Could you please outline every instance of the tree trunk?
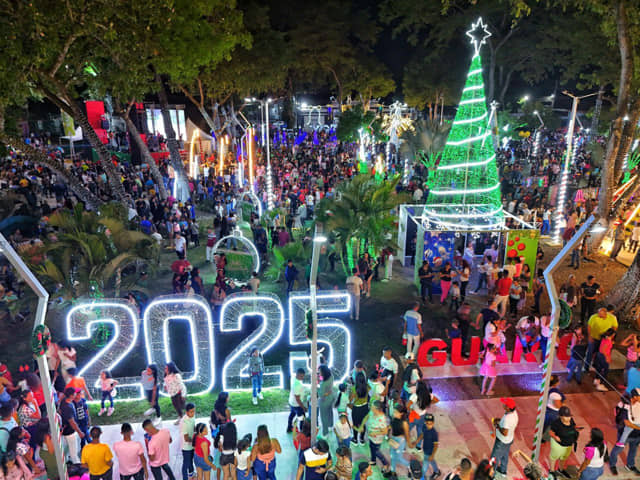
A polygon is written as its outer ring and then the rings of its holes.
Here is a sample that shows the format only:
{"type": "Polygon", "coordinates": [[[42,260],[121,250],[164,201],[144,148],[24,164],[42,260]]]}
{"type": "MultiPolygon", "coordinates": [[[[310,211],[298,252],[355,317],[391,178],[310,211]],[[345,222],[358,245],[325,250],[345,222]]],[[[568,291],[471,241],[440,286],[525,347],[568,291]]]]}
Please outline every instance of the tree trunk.
{"type": "Polygon", "coordinates": [[[615,189],[620,182],[624,173],[623,165],[626,157],[628,154],[633,140],[637,124],[640,117],[640,111],[637,105],[634,104],[630,111],[630,119],[624,123],[620,144],[615,160],[613,185],[615,189]]]}
{"type": "Polygon", "coordinates": [[[96,151],[101,165],[105,172],[112,193],[117,201],[125,203],[126,193],[120,179],[120,175],[117,171],[111,159],[111,155],[90,124],[86,116],[73,101],[71,107],[74,112],[74,118],[81,127],[89,142],[96,151]]]}
{"type": "Polygon", "coordinates": [[[26,144],[19,138],[0,132],[0,142],[17,148],[34,163],[45,166],[64,179],[72,192],[84,203],[86,207],[96,212],[103,202],[82,184],[79,178],[78,178],[65,169],[63,165],[30,145],[26,144]]]}
{"type": "Polygon", "coordinates": [[[131,137],[136,143],[145,161],[149,166],[150,172],[153,179],[156,184],[158,190],[158,194],[161,200],[165,200],[167,197],[167,192],[165,188],[164,181],[159,169],[147,146],[144,141],[143,141],[137,128],[128,114],[123,115],[123,116],[131,137]]]}
{"type": "MultiPolygon", "coordinates": [[[[625,116],[628,110],[631,82],[634,72],[634,61],[626,9],[625,0],[617,0],[615,10],[618,42],[621,60],[621,65],[616,117],[613,123],[604,158],[601,179],[601,184],[597,212],[600,216],[598,224],[606,228],[608,224],[614,187],[615,169],[615,161],[620,145],[625,116]]],[[[594,245],[599,245],[604,237],[605,232],[593,235],[592,241],[594,245]]]]}
{"type": "Polygon", "coordinates": [[[158,84],[158,92],[168,148],[170,153],[170,162],[175,172],[175,180],[177,187],[177,193],[178,199],[183,201],[187,200],[190,196],[187,179],[187,173],[180,155],[179,147],[171,121],[166,91],[159,75],[157,75],[156,80],[158,84]]]}
{"type": "Polygon", "coordinates": [[[610,292],[606,298],[604,304],[611,304],[615,306],[618,317],[623,319],[628,316],[635,305],[640,294],[640,255],[636,255],[631,265],[627,271],[610,292]]]}

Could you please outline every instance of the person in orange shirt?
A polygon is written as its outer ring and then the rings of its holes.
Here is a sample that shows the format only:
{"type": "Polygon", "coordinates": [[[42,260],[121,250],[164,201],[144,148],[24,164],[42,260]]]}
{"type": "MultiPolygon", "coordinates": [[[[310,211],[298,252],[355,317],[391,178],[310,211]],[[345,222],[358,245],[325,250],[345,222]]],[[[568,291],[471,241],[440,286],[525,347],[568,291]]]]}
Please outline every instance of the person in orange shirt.
{"type": "Polygon", "coordinates": [[[65,388],[71,388],[78,389],[82,390],[85,394],[87,400],[92,401],[93,399],[87,387],[85,380],[81,377],[77,375],[77,368],[68,368],[67,372],[70,378],[65,388]]]}

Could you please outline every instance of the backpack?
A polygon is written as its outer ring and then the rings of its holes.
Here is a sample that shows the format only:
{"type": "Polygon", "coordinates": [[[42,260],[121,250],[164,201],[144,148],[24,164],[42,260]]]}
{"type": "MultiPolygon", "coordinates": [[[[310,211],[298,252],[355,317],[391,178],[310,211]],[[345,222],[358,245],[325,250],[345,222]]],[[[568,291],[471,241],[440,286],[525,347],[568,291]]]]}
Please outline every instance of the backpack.
{"type": "Polygon", "coordinates": [[[627,416],[631,421],[630,402],[630,395],[625,392],[621,397],[620,401],[614,408],[614,416],[616,427],[619,429],[624,427],[624,411],[627,410],[627,416]]]}

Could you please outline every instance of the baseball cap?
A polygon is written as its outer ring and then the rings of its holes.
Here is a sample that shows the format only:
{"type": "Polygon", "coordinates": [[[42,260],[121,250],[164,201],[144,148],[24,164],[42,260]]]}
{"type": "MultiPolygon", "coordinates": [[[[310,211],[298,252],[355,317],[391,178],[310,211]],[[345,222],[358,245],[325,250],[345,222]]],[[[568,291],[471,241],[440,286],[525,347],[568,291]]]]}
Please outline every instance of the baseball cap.
{"type": "Polygon", "coordinates": [[[558,413],[560,417],[571,417],[571,412],[568,406],[563,406],[559,409],[558,413]]]}
{"type": "Polygon", "coordinates": [[[506,406],[510,409],[514,409],[516,406],[515,400],[513,398],[509,397],[502,397],[501,399],[500,397],[500,402],[506,406]]]}
{"type": "Polygon", "coordinates": [[[425,422],[428,421],[434,422],[434,415],[429,413],[428,413],[424,415],[425,422]]]}

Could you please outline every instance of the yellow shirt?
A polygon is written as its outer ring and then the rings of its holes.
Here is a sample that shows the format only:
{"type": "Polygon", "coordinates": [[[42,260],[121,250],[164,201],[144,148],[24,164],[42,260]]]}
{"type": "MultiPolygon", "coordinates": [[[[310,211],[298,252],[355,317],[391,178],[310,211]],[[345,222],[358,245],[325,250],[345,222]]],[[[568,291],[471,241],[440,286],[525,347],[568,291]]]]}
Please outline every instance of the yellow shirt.
{"type": "Polygon", "coordinates": [[[86,464],[89,470],[90,475],[94,475],[97,476],[102,475],[108,471],[111,467],[111,466],[108,462],[112,460],[113,456],[108,444],[96,443],[98,444],[88,443],[82,450],[81,463],[86,464]]]}
{"type": "Polygon", "coordinates": [[[608,312],[605,318],[600,317],[597,313],[590,317],[588,324],[590,335],[594,340],[599,340],[604,333],[611,328],[617,329],[618,325],[617,318],[613,315],[608,312]]]}

